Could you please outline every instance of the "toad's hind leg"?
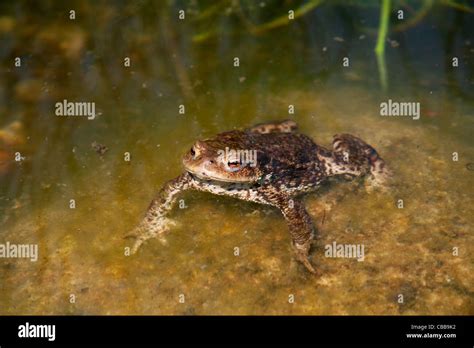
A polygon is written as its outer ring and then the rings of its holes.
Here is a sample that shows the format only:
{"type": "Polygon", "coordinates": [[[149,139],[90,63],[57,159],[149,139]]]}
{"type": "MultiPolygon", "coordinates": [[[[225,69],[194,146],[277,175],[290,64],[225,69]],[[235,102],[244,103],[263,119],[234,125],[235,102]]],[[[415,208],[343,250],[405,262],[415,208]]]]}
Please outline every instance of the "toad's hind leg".
{"type": "Polygon", "coordinates": [[[268,133],[289,133],[294,132],[298,129],[297,123],[291,120],[284,120],[286,121],[279,122],[258,124],[246,130],[253,133],[267,134],[268,133]]]}
{"type": "Polygon", "coordinates": [[[311,243],[314,237],[314,227],[311,218],[307,212],[302,201],[297,199],[290,199],[284,202],[280,202],[278,206],[282,212],[286,220],[288,225],[293,247],[298,261],[302,263],[312,274],[317,274],[316,270],[312,266],[308,258],[309,251],[311,247],[311,243]]]}
{"type": "Polygon", "coordinates": [[[166,217],[173,207],[179,193],[192,188],[193,181],[189,174],[185,173],[172,180],[168,181],[162,188],[156,198],[152,200],[143,220],[140,223],[129,236],[136,238],[135,242],[131,250],[132,254],[136,252],[141,245],[147,240],[155,237],[168,230],[170,226],[174,225],[174,222],[166,217]]]}

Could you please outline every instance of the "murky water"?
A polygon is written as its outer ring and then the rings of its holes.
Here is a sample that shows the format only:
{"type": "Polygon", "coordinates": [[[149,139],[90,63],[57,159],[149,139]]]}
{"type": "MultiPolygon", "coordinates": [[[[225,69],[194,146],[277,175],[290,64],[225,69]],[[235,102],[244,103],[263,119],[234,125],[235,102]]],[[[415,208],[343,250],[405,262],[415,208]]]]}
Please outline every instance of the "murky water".
{"type": "Polygon", "coordinates": [[[43,5],[25,2],[0,5],[0,243],[38,244],[38,260],[0,258],[0,314],[474,314],[473,172],[474,62],[473,14],[437,5],[414,27],[391,35],[386,50],[389,88],[385,93],[381,90],[373,48],[377,37],[373,32],[378,22],[378,7],[358,7],[353,4],[323,5],[288,25],[252,34],[242,22],[245,18],[253,23],[268,22],[289,10],[283,2],[265,1],[254,7],[244,2],[240,14],[226,2],[214,4],[177,2],[168,6],[143,1],[125,5],[89,2],[43,5]],[[179,224],[166,235],[166,244],[151,239],[132,257],[123,252],[133,242],[123,237],[140,221],[151,199],[164,182],[182,173],[181,157],[195,140],[235,128],[288,117],[298,121],[301,131],[328,147],[335,132],[358,134],[377,149],[395,174],[386,191],[368,190],[363,182],[332,182],[305,199],[318,231],[310,260],[323,272],[320,278],[313,277],[293,259],[286,223],[278,211],[270,207],[191,191],[182,195],[186,208],[173,210],[172,216],[179,224]],[[380,103],[387,100],[421,102],[421,118],[380,116],[380,103]],[[95,102],[97,118],[55,116],[55,104],[63,100],[95,102]],[[365,260],[324,257],[325,246],[332,243],[365,245],[365,260]],[[91,144],[95,142],[108,148],[101,156],[91,144]],[[178,20],[179,9],[186,9],[186,19],[178,20]],[[459,57],[459,67],[452,68],[452,56],[459,57]],[[343,67],[343,57],[350,57],[349,67],[343,67]],[[294,105],[295,114],[288,114],[288,105],[294,105]],[[17,151],[25,159],[13,161],[17,151]],[[15,57],[21,57],[21,66],[15,66],[15,57]],[[234,256],[234,247],[240,248],[240,256],[234,256]],[[234,67],[234,57],[239,57],[239,67],[234,67]],[[125,58],[130,57],[130,66],[124,66],[125,58]],[[76,18],[68,19],[73,8],[76,18]]]}

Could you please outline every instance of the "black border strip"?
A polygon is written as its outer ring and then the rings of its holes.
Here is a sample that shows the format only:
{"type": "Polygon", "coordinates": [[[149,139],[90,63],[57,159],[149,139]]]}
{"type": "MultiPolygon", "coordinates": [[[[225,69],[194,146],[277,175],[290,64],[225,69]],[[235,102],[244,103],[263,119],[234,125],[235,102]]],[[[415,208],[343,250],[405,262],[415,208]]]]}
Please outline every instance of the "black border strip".
{"type": "Polygon", "coordinates": [[[388,344],[431,345],[466,346],[473,347],[474,339],[474,317],[470,316],[330,316],[323,317],[307,316],[150,316],[4,316],[0,318],[0,346],[4,348],[14,345],[25,345],[92,344],[128,344],[132,345],[145,344],[224,344],[228,343],[285,344],[307,343],[313,346],[321,344],[388,344]],[[40,325],[55,324],[55,339],[52,343],[46,338],[18,338],[19,326],[26,323],[40,325]],[[434,334],[455,333],[457,338],[406,338],[409,333],[434,334]],[[456,329],[442,328],[437,325],[454,325],[456,329]],[[411,325],[426,326],[426,330],[415,329],[411,325]],[[428,325],[433,325],[430,330],[428,325]]]}

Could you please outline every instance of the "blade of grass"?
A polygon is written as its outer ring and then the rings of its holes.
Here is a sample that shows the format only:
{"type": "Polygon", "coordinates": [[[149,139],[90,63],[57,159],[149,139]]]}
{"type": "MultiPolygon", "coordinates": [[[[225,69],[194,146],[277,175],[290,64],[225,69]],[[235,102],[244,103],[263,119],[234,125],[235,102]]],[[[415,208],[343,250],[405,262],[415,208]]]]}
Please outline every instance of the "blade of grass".
{"type": "Polygon", "coordinates": [[[385,57],[385,47],[390,17],[391,0],[382,0],[382,4],[380,14],[380,21],[379,26],[377,43],[375,48],[375,52],[377,60],[380,81],[383,89],[386,90],[387,88],[387,75],[385,57]]]}

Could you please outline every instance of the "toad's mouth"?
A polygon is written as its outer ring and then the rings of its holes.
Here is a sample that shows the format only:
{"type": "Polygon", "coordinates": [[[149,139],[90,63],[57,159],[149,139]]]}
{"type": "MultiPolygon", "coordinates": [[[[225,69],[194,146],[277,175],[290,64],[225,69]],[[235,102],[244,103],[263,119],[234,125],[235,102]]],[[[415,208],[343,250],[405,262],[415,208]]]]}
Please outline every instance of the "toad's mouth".
{"type": "Polygon", "coordinates": [[[237,177],[233,178],[224,178],[213,175],[209,173],[197,170],[194,170],[190,168],[185,168],[186,171],[194,178],[205,181],[209,181],[225,183],[246,183],[250,181],[246,178],[241,178],[237,177]]]}

